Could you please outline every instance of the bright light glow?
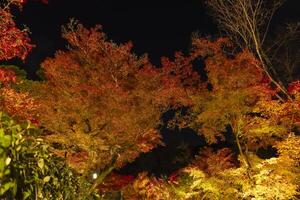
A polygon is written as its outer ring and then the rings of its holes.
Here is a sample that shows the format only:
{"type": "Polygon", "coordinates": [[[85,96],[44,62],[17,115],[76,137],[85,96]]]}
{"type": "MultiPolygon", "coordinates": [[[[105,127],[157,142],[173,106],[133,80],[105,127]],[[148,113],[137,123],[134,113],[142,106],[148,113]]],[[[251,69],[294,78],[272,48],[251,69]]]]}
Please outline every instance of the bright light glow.
{"type": "Polygon", "coordinates": [[[97,179],[98,175],[97,173],[93,173],[92,177],[93,179],[97,179]]]}

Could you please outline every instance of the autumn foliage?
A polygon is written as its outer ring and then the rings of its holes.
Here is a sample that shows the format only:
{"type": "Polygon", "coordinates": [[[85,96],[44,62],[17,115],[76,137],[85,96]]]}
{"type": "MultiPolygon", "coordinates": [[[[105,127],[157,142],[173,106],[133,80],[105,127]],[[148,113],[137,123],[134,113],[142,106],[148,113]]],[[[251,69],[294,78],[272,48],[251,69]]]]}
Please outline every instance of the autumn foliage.
{"type": "Polygon", "coordinates": [[[288,109],[293,107],[290,101],[282,102],[277,96],[277,90],[271,87],[270,82],[266,77],[264,73],[257,65],[259,65],[254,56],[250,54],[247,50],[240,52],[231,58],[225,54],[223,47],[230,45],[226,40],[220,39],[214,42],[201,39],[194,40],[193,56],[198,56],[207,57],[205,63],[208,76],[208,82],[213,89],[206,91],[206,95],[199,95],[195,96],[195,105],[194,109],[195,117],[194,125],[201,124],[199,131],[206,137],[208,142],[212,143],[216,143],[218,138],[222,139],[223,135],[226,131],[226,128],[230,128],[235,135],[236,139],[247,145],[247,149],[256,150],[261,147],[266,147],[269,145],[273,145],[276,140],[287,137],[294,122],[292,117],[297,113],[288,109]]]}
{"type": "MultiPolygon", "coordinates": [[[[49,149],[49,145],[39,137],[41,132],[37,127],[39,123],[37,119],[37,111],[39,106],[29,93],[19,91],[19,87],[25,80],[23,75],[17,66],[1,65],[0,68],[0,199],[63,199],[79,197],[81,199],[90,198],[94,193],[93,191],[89,193],[85,191],[88,185],[81,182],[78,176],[73,176],[73,172],[70,168],[66,166],[62,159],[54,155],[49,149]]],[[[24,1],[16,0],[8,0],[0,9],[0,61],[7,60],[14,58],[19,58],[24,60],[32,46],[29,42],[27,30],[21,30],[16,27],[9,10],[13,5],[21,8],[24,1]]]]}
{"type": "Polygon", "coordinates": [[[69,164],[81,172],[95,168],[103,168],[108,165],[114,165],[118,167],[134,160],[141,153],[149,151],[162,142],[161,137],[157,129],[160,123],[160,119],[163,113],[172,107],[185,106],[190,104],[189,94],[193,92],[193,88],[197,85],[197,74],[191,71],[191,65],[183,59],[182,55],[178,54],[174,62],[165,58],[163,67],[159,69],[154,67],[149,61],[147,57],[138,57],[131,52],[132,43],[118,45],[107,40],[99,25],[91,29],[87,29],[80,25],[69,24],[62,36],[70,43],[70,50],[57,52],[54,58],[48,58],[42,64],[46,80],[36,87],[40,92],[36,98],[41,106],[40,113],[41,126],[47,130],[47,140],[53,144],[58,143],[62,149],[56,148],[55,152],[61,155],[66,155],[69,164]],[[187,79],[192,75],[193,79],[187,79]]]}
{"type": "Polygon", "coordinates": [[[19,84],[21,80],[17,76],[13,69],[8,68],[4,66],[0,66],[0,109],[8,114],[18,121],[24,121],[28,120],[35,124],[38,124],[37,115],[38,115],[37,111],[39,108],[39,106],[29,93],[25,92],[20,92],[15,90],[14,87],[19,84]]]}
{"type": "MultiPolygon", "coordinates": [[[[34,46],[30,42],[27,29],[22,30],[18,28],[13,20],[13,16],[10,10],[13,5],[21,9],[24,1],[20,0],[11,0],[8,1],[0,7],[0,60],[8,60],[14,58],[19,58],[24,60],[32,48],[34,46]]],[[[36,110],[38,109],[38,106],[28,93],[21,93],[14,90],[12,86],[18,84],[19,80],[14,70],[1,65],[0,70],[0,108],[11,116],[20,121],[24,121],[29,120],[36,124],[38,123],[36,110]]]]}
{"type": "MultiPolygon", "coordinates": [[[[108,40],[99,25],[89,29],[74,21],[63,28],[62,36],[68,43],[68,50],[58,50],[54,57],[48,58],[40,65],[45,79],[41,81],[29,81],[19,76],[13,68],[6,66],[0,66],[0,109],[18,123],[28,122],[27,130],[32,122],[39,127],[39,140],[49,144],[52,158],[60,157],[59,162],[72,168],[75,172],[71,176],[82,174],[90,187],[86,194],[91,194],[96,188],[103,198],[116,193],[129,200],[208,199],[295,199],[299,193],[300,142],[299,138],[300,124],[300,80],[290,83],[287,92],[289,98],[285,97],[268,76],[258,60],[249,50],[245,49],[232,53],[233,44],[225,37],[214,40],[193,37],[191,50],[188,55],[178,52],[171,58],[162,57],[160,67],[152,65],[147,56],[137,56],[132,51],[133,43],[117,44],[108,40]],[[191,128],[205,139],[206,144],[188,166],[173,173],[168,177],[155,177],[144,172],[135,177],[130,175],[120,175],[114,171],[133,161],[143,153],[147,153],[162,143],[160,131],[161,124],[175,129],[191,128]],[[268,147],[276,152],[269,158],[260,158],[257,152],[268,147]],[[203,60],[205,71],[202,79],[195,69],[202,67],[195,64],[197,60],[203,60]],[[175,113],[174,117],[164,124],[163,115],[171,110],[175,113]],[[91,172],[99,172],[95,181],[90,180],[91,172]]],[[[8,60],[16,57],[24,60],[33,46],[30,42],[27,29],[22,30],[17,27],[10,12],[11,6],[23,7],[24,0],[12,0],[0,8],[0,60],[8,60]]],[[[50,184],[55,179],[47,176],[46,183],[50,184]]],[[[1,135],[6,138],[5,132],[1,135]]]]}
{"type": "Polygon", "coordinates": [[[167,180],[155,178],[144,173],[140,174],[132,185],[123,189],[125,197],[129,199],[232,199],[289,199],[297,196],[299,189],[299,135],[299,93],[298,82],[291,83],[289,89],[290,94],[294,96],[293,100],[288,99],[284,100],[279,95],[277,90],[270,82],[258,65],[256,58],[248,51],[244,50],[234,55],[226,53],[231,49],[231,43],[226,39],[221,38],[213,41],[196,37],[193,41],[194,45],[190,55],[186,59],[191,61],[200,58],[204,59],[208,80],[199,87],[197,92],[191,95],[192,102],[186,115],[176,115],[176,119],[170,121],[182,127],[191,127],[204,137],[208,144],[214,144],[214,148],[225,142],[234,143],[231,149],[227,148],[216,149],[206,147],[201,149],[198,155],[190,165],[171,175],[167,180]],[[270,147],[276,149],[278,155],[267,159],[262,159],[256,154],[258,150],[270,147]]]}
{"type": "Polygon", "coordinates": [[[9,59],[17,57],[23,60],[24,60],[34,45],[30,44],[30,40],[28,36],[28,29],[19,29],[16,25],[13,19],[13,16],[10,11],[11,6],[16,6],[20,8],[21,9],[24,2],[21,0],[10,0],[7,4],[3,5],[0,9],[0,30],[1,28],[0,35],[0,60],[9,60],[9,59]]]}

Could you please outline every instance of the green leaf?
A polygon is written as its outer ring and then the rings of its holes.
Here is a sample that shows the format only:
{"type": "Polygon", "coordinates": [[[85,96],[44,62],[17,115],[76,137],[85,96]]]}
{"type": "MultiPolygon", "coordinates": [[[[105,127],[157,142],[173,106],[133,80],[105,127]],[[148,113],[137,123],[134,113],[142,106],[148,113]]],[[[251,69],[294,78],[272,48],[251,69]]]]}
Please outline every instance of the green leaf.
{"type": "Polygon", "coordinates": [[[9,135],[5,135],[1,138],[0,145],[5,148],[6,148],[10,146],[11,144],[11,136],[9,135]]]}
{"type": "Polygon", "coordinates": [[[7,191],[15,186],[15,183],[13,182],[7,182],[9,183],[5,183],[0,189],[0,195],[2,195],[7,192],[7,191]]]}
{"type": "Polygon", "coordinates": [[[8,156],[5,161],[5,164],[8,165],[10,164],[11,160],[10,156],[9,158],[8,156]]]}
{"type": "Polygon", "coordinates": [[[9,175],[10,173],[10,169],[7,169],[4,171],[4,175],[9,175]]]}
{"type": "Polygon", "coordinates": [[[18,146],[16,149],[16,151],[20,151],[22,147],[23,146],[18,146]]]}
{"type": "Polygon", "coordinates": [[[5,162],[5,157],[2,157],[1,155],[0,162],[0,172],[2,172],[5,168],[6,167],[5,162]]]}
{"type": "Polygon", "coordinates": [[[42,158],[38,160],[38,167],[43,170],[44,166],[44,158],[43,160],[42,158]]]}
{"type": "Polygon", "coordinates": [[[44,176],[43,182],[45,183],[49,182],[51,177],[50,176],[46,176],[45,178],[44,176]]]}
{"type": "Polygon", "coordinates": [[[23,195],[23,200],[25,200],[31,195],[31,191],[29,190],[27,191],[26,191],[23,193],[24,197],[23,195]]]}
{"type": "Polygon", "coordinates": [[[4,129],[2,127],[0,130],[0,137],[3,137],[4,135],[4,129]]]}
{"type": "Polygon", "coordinates": [[[13,191],[13,195],[16,196],[17,191],[18,187],[18,185],[16,181],[17,180],[14,180],[13,187],[12,186],[13,191]]]}

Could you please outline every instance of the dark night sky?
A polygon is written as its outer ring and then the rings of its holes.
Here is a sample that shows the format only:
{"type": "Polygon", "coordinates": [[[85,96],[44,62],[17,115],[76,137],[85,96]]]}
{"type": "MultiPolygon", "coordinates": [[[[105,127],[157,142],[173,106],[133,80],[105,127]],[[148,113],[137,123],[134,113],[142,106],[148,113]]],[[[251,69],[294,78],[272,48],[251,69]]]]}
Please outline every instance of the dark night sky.
{"type": "MultiPolygon", "coordinates": [[[[131,40],[134,45],[134,52],[140,55],[144,53],[148,53],[151,60],[154,64],[159,65],[160,56],[172,56],[175,51],[186,51],[189,49],[191,33],[198,31],[202,36],[211,35],[217,33],[217,29],[212,20],[207,14],[201,0],[162,0],[158,1],[154,0],[132,1],[108,0],[50,0],[47,5],[34,1],[29,1],[25,6],[22,12],[17,12],[17,20],[19,24],[26,24],[30,29],[32,33],[31,37],[33,41],[37,46],[30,55],[25,63],[21,64],[28,72],[30,77],[34,77],[34,72],[42,61],[48,56],[52,56],[56,50],[64,47],[65,43],[60,37],[61,26],[69,21],[72,17],[77,19],[87,27],[91,27],[97,24],[101,24],[108,38],[118,43],[131,40]]],[[[300,4],[299,0],[287,0],[287,2],[275,18],[274,23],[298,20],[300,21],[300,4]]]]}

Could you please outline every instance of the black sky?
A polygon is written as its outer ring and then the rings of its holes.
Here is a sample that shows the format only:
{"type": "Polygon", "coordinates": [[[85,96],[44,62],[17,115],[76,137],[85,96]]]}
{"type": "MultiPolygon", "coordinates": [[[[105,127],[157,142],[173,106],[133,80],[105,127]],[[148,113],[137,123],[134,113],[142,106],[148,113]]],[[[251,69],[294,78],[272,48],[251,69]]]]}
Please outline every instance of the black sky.
{"type": "MultiPolygon", "coordinates": [[[[50,0],[47,5],[34,1],[29,1],[25,6],[22,12],[16,13],[16,18],[19,24],[26,24],[32,32],[31,36],[33,43],[37,45],[30,55],[25,63],[19,63],[28,71],[29,77],[34,78],[34,72],[45,58],[54,54],[55,50],[64,48],[65,44],[60,36],[61,26],[67,23],[70,18],[75,18],[88,27],[92,27],[96,24],[101,24],[108,38],[118,43],[122,43],[131,40],[134,45],[134,52],[140,55],[148,52],[151,61],[155,64],[159,66],[160,56],[172,56],[175,51],[188,51],[190,44],[190,40],[192,32],[198,32],[204,36],[218,33],[215,25],[202,4],[203,0],[181,0],[175,1],[169,0],[151,1],[147,0],[133,1],[109,0],[50,0]]],[[[287,0],[287,3],[280,10],[274,19],[274,24],[284,23],[290,21],[300,21],[300,0],[287,0]]]]}

